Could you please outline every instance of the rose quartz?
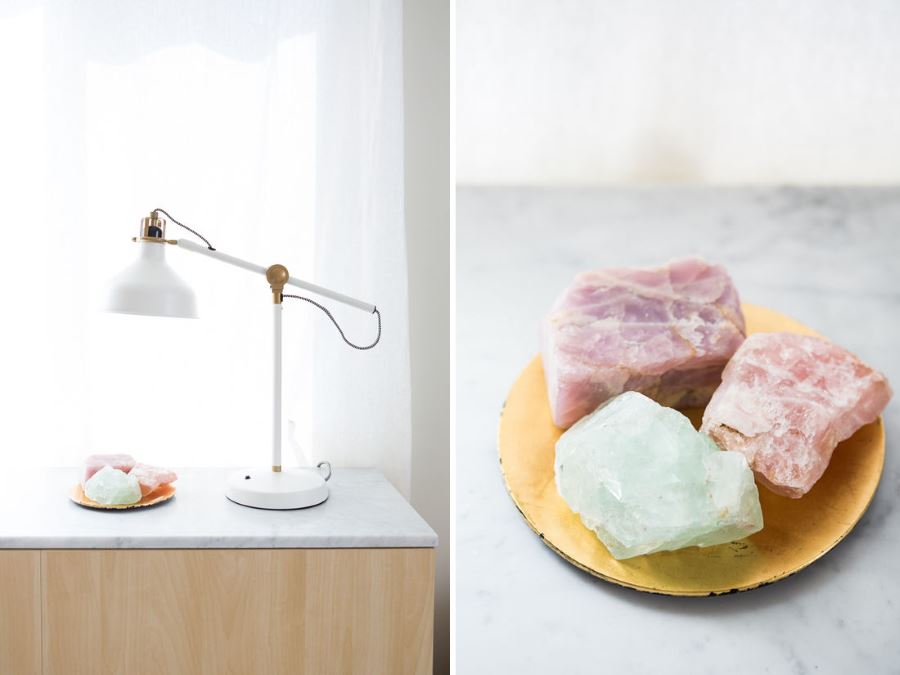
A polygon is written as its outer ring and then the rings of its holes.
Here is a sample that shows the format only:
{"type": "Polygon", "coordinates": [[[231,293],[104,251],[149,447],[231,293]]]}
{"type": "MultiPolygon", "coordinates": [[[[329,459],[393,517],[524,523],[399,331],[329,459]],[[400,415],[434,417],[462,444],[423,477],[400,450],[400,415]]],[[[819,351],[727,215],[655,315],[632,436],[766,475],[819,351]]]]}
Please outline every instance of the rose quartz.
{"type": "Polygon", "coordinates": [[[823,474],[838,443],[878,417],[891,397],[891,390],[885,377],[857,359],[854,355],[824,339],[788,333],[762,333],[749,336],[724,370],[722,384],[713,396],[704,414],[701,430],[709,434],[721,448],[742,452],[760,481],[775,493],[795,498],[805,495],[823,474]]]}
{"type": "Polygon", "coordinates": [[[176,473],[170,470],[140,463],[137,463],[129,473],[137,478],[141,488],[142,495],[145,496],[156,490],[162,485],[168,484],[173,482],[178,479],[176,473]]]}
{"type": "Polygon", "coordinates": [[[88,480],[98,471],[105,466],[109,466],[127,473],[135,466],[135,461],[133,457],[127,454],[95,454],[85,458],[82,485],[88,480]]]}
{"type": "Polygon", "coordinates": [[[557,426],[566,428],[610,398],[629,390],[639,391],[666,406],[698,406],[706,404],[719,383],[723,367],[744,339],[745,326],[737,292],[724,268],[696,259],[683,259],[653,269],[612,269],[581,274],[557,301],[542,325],[542,358],[553,418],[557,426]]]}

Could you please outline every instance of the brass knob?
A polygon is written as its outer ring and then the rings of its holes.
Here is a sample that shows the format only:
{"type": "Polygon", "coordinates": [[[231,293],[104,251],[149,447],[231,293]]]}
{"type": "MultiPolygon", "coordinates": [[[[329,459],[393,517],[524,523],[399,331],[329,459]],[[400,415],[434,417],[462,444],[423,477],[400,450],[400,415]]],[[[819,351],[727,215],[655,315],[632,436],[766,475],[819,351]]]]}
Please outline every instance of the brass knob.
{"type": "Polygon", "coordinates": [[[266,271],[266,278],[270,286],[273,293],[273,300],[274,304],[281,304],[282,300],[282,292],[289,279],[289,273],[286,267],[280,264],[276,264],[269,267],[266,271]]]}

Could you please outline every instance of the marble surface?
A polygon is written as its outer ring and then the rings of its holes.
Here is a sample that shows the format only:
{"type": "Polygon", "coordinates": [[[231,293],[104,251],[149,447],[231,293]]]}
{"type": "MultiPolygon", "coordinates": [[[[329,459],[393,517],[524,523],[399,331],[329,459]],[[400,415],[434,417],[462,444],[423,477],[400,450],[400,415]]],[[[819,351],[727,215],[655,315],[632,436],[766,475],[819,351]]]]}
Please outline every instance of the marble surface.
{"type": "Polygon", "coordinates": [[[495,439],[499,411],[510,384],[538,349],[537,322],[576,272],[602,266],[655,264],[682,255],[698,254],[727,266],[744,300],[770,307],[810,325],[885,373],[900,392],[900,189],[684,188],[590,189],[460,188],[457,205],[457,422],[456,637],[458,673],[691,673],[900,673],[900,393],[896,394],[885,412],[887,455],[883,478],[871,508],[848,538],[813,566],[783,581],[749,592],[713,598],[675,598],[643,594],[604,583],[574,568],[541,543],[524,522],[506,493],[498,466],[495,439]]]}
{"type": "Polygon", "coordinates": [[[120,511],[100,511],[79,506],[67,498],[70,490],[80,479],[80,470],[72,468],[53,468],[24,475],[19,483],[9,481],[0,495],[0,549],[21,548],[333,548],[436,547],[437,535],[381,474],[374,469],[336,469],[329,483],[330,495],[325,503],[305,510],[271,511],[243,507],[225,499],[225,475],[234,469],[197,468],[177,469],[176,495],[167,502],[150,507],[120,511]]]}

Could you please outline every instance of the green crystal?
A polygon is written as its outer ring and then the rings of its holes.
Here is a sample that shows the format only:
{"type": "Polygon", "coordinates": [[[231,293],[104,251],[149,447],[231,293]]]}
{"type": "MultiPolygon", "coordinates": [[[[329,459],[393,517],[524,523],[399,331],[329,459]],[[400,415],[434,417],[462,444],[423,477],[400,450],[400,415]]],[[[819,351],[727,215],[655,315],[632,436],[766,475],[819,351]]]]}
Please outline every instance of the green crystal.
{"type": "Polygon", "coordinates": [[[100,504],[111,505],[132,504],[138,502],[141,498],[141,489],[137,478],[122,471],[107,465],[91,477],[84,485],[84,493],[90,499],[100,504]]]}
{"type": "Polygon", "coordinates": [[[742,454],[720,450],[709,437],[696,431],[685,415],[660,405],[639,392],[626,392],[612,399],[575,424],[561,436],[556,445],[556,482],[559,493],[587,527],[593,531],[616,559],[691,546],[710,546],[740,539],[762,529],[763,519],[753,474],[742,454]]]}

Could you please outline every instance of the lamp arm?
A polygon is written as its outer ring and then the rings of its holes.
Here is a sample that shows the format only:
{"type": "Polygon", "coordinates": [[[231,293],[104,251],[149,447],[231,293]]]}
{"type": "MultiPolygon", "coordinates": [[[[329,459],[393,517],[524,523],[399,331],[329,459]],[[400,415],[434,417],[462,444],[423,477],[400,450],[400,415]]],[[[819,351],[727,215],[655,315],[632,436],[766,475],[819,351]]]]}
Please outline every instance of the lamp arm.
{"type": "MultiPolygon", "coordinates": [[[[168,240],[180,248],[209,257],[228,264],[265,276],[268,268],[230,255],[217,250],[213,250],[186,239],[168,240]]],[[[317,285],[289,275],[286,284],[304,289],[316,294],[356,308],[371,314],[376,312],[376,306],[357,299],[317,285]]]]}

